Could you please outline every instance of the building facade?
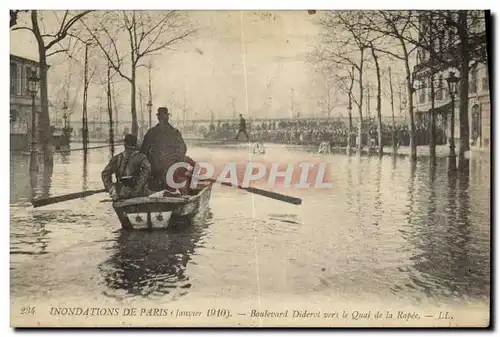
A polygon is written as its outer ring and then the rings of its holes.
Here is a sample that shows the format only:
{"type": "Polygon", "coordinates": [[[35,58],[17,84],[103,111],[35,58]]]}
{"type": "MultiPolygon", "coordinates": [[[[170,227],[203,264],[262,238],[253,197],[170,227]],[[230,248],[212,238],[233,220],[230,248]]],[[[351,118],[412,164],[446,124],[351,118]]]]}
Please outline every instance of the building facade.
{"type": "MultiPolygon", "coordinates": [[[[471,146],[490,147],[491,109],[488,70],[487,66],[483,64],[479,64],[470,70],[468,103],[469,113],[469,131],[471,146]]],[[[442,72],[436,75],[438,80],[435,86],[435,110],[440,110],[445,112],[448,117],[446,122],[447,130],[447,138],[451,137],[450,121],[451,111],[451,98],[448,89],[446,79],[448,72],[442,72]]],[[[430,84],[420,85],[414,93],[415,111],[416,116],[425,116],[431,108],[431,101],[430,84]]],[[[454,138],[458,141],[460,136],[459,119],[459,97],[458,92],[455,96],[455,121],[454,138]]]]}
{"type": "MultiPolygon", "coordinates": [[[[469,77],[468,109],[470,146],[490,148],[491,140],[491,110],[489,80],[489,71],[486,58],[473,57],[470,64],[469,77]]],[[[429,61],[432,65],[430,52],[420,48],[415,69],[420,75],[414,94],[415,113],[418,118],[426,115],[430,111],[432,98],[431,94],[429,61]]],[[[455,76],[460,76],[456,66],[450,67],[445,65],[436,71],[431,71],[434,75],[434,96],[435,110],[443,114],[448,139],[452,136],[450,127],[451,107],[451,99],[446,78],[448,77],[450,70],[455,71],[455,76]]],[[[457,47],[459,43],[457,37],[453,38],[453,29],[445,29],[443,25],[435,24],[435,30],[430,41],[436,49],[436,53],[448,53],[450,62],[453,63],[453,59],[458,60],[457,47]]],[[[485,28],[484,19],[470,23],[469,30],[473,33],[469,35],[485,39],[485,28]]],[[[454,136],[457,145],[460,134],[459,105],[460,97],[458,91],[455,96],[454,112],[455,118],[454,136]]],[[[476,17],[482,17],[480,11],[476,17]]],[[[421,25],[421,32],[426,30],[421,25]]],[[[426,23],[425,17],[422,22],[426,23]]]]}
{"type": "MultiPolygon", "coordinates": [[[[11,54],[10,57],[10,146],[11,150],[29,150],[31,146],[32,132],[31,128],[33,115],[33,98],[29,87],[28,76],[34,71],[39,74],[39,63],[33,60],[11,54]]],[[[41,107],[39,93],[37,92],[35,99],[35,108],[36,112],[35,119],[38,115],[41,107]]],[[[34,125],[39,125],[36,120],[34,125]]]]}

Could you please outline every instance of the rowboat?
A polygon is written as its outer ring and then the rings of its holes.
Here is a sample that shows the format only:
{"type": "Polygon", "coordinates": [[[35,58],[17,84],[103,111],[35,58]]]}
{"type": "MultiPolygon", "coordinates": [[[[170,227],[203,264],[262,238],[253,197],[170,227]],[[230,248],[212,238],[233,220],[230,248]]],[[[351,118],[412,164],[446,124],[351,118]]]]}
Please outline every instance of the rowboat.
{"type": "Polygon", "coordinates": [[[177,196],[165,195],[162,191],[148,196],[132,198],[113,202],[113,207],[124,229],[165,229],[172,225],[175,221],[188,219],[192,217],[202,209],[206,208],[210,199],[212,187],[212,183],[208,182],[200,182],[196,189],[193,189],[189,195],[183,195],[177,196]]]}

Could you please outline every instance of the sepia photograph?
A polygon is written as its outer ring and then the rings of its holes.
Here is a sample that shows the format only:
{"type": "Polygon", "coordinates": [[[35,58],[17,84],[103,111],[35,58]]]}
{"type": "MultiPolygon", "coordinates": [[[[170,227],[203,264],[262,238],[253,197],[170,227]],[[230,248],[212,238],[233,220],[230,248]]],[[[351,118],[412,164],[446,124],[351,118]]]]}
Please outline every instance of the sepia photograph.
{"type": "Polygon", "coordinates": [[[491,220],[492,142],[492,13],[486,9],[386,10],[254,10],[10,9],[10,201],[9,208],[10,326],[14,328],[47,327],[253,327],[274,328],[323,327],[352,328],[364,327],[487,328],[491,323],[491,220]]]}

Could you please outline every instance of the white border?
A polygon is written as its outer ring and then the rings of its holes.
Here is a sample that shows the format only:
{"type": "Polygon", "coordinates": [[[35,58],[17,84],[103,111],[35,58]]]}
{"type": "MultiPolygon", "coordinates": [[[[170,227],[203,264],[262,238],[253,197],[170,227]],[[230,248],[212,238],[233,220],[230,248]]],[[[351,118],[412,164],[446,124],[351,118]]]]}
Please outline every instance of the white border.
{"type": "MultiPolygon", "coordinates": [[[[412,2],[390,1],[368,1],[364,0],[336,1],[323,1],[313,0],[305,1],[289,0],[275,1],[263,0],[243,1],[213,0],[209,1],[191,0],[162,1],[154,0],[141,0],[139,8],[137,2],[131,1],[117,1],[113,5],[109,1],[95,0],[88,0],[84,2],[74,2],[47,0],[43,2],[22,0],[8,5],[2,12],[5,18],[4,23],[4,28],[1,32],[2,46],[10,47],[9,34],[6,28],[7,16],[7,9],[12,8],[20,9],[27,8],[52,9],[81,9],[85,8],[100,9],[228,9],[236,10],[241,9],[319,9],[400,9],[404,8],[419,9],[491,9],[496,13],[499,1],[478,0],[465,2],[461,1],[449,1],[421,0],[412,2]]],[[[9,203],[10,195],[5,187],[10,185],[9,164],[8,160],[3,160],[1,176],[4,181],[1,196],[1,208],[3,235],[0,235],[1,245],[4,252],[1,257],[1,269],[5,272],[9,270],[9,203]]],[[[5,122],[0,124],[3,129],[0,133],[5,145],[0,148],[3,158],[8,158],[9,150],[7,144],[9,145],[7,115],[9,98],[8,69],[3,74],[2,88],[0,92],[4,108],[2,117],[5,122]]],[[[1,300],[4,308],[8,308],[10,301],[9,276],[6,272],[0,279],[2,284],[1,300]]],[[[3,331],[8,336],[14,335],[14,331],[9,328],[10,321],[9,310],[2,310],[1,318],[3,331]]],[[[88,334],[94,336],[103,336],[111,333],[105,331],[93,332],[89,330],[78,334],[88,334]]],[[[72,331],[58,332],[41,332],[46,335],[73,335],[72,331]]],[[[6,50],[1,55],[1,64],[7,69],[8,54],[6,50]]],[[[125,333],[129,336],[140,336],[142,332],[129,332],[122,330],[114,333],[121,334],[125,333]]],[[[423,331],[412,331],[418,334],[444,333],[442,330],[437,332],[423,331]]],[[[494,61],[498,74],[498,52],[495,52],[496,57],[494,61]]],[[[177,335],[184,332],[166,331],[170,335],[177,335]]],[[[498,98],[498,86],[495,86],[495,98],[498,98]]],[[[495,34],[495,46],[499,41],[498,34],[495,34]]],[[[378,334],[382,331],[370,331],[369,334],[378,334]]],[[[499,205],[496,201],[494,209],[498,209],[499,205]]],[[[497,228],[495,239],[497,239],[499,230],[497,228]]],[[[499,255],[495,254],[494,261],[498,259],[499,255]]],[[[496,148],[499,144],[498,138],[495,143],[496,148]]],[[[266,334],[279,332],[259,332],[266,334]]],[[[205,333],[201,332],[189,332],[198,334],[205,333]]],[[[499,105],[498,99],[494,102],[499,105]]],[[[467,334],[474,332],[461,332],[467,334]]],[[[498,27],[498,16],[496,22],[498,27]]],[[[498,123],[495,120],[496,128],[498,123]]],[[[306,333],[304,330],[299,333],[306,333]]],[[[233,330],[231,334],[237,332],[233,330]]]]}

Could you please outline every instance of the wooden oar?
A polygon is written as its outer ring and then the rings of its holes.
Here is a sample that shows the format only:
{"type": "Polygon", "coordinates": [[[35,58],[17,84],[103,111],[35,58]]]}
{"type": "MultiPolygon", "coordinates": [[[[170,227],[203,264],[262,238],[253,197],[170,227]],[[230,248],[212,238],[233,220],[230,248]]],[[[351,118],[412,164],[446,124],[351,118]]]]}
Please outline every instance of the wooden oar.
{"type": "Polygon", "coordinates": [[[79,192],[53,197],[34,200],[33,199],[32,203],[35,208],[43,206],[57,203],[71,200],[85,197],[100,193],[106,192],[105,188],[98,190],[92,190],[79,192]]]}
{"type": "Polygon", "coordinates": [[[234,187],[244,190],[248,192],[266,197],[296,205],[302,205],[302,199],[273,192],[252,187],[244,187],[240,185],[234,185],[230,183],[217,181],[216,179],[206,178],[199,181],[208,181],[214,183],[218,183],[225,186],[234,187]]]}

